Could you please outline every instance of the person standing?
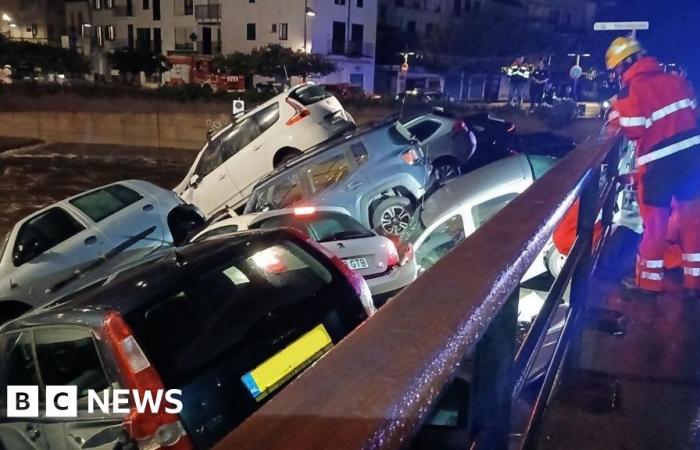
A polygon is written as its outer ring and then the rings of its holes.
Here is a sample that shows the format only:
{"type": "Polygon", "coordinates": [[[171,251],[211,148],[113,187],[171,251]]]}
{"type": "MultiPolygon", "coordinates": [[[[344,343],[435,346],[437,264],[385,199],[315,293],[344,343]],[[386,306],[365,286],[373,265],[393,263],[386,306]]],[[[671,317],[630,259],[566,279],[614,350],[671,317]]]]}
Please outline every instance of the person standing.
{"type": "Polygon", "coordinates": [[[639,42],[630,37],[619,37],[613,41],[606,54],[606,66],[621,77],[622,88],[612,105],[609,123],[612,127],[620,128],[627,137],[636,143],[636,159],[639,203],[644,229],[638,253],[635,278],[623,280],[623,288],[629,293],[650,297],[655,297],[664,290],[664,256],[673,200],[680,238],[684,284],[688,298],[700,299],[700,134],[697,121],[697,100],[687,81],[675,74],[665,73],[658,60],[646,54],[639,42]]]}
{"type": "Polygon", "coordinates": [[[525,94],[525,88],[530,75],[530,69],[525,63],[525,58],[521,55],[512,63],[508,71],[508,74],[510,78],[510,97],[509,101],[512,107],[519,107],[523,102],[525,94]]]}
{"type": "Polygon", "coordinates": [[[540,60],[531,75],[530,94],[530,100],[531,104],[530,109],[531,114],[542,102],[544,95],[545,86],[550,79],[550,71],[546,68],[544,60],[540,60]]]}

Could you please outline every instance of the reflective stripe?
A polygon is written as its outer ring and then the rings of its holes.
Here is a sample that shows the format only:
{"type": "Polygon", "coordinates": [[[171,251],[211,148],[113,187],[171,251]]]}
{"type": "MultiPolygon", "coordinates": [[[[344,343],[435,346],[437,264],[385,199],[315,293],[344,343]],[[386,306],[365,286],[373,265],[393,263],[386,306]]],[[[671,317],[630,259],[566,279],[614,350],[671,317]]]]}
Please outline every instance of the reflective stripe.
{"type": "Polygon", "coordinates": [[[635,127],[646,126],[649,119],[642,117],[622,117],[622,115],[619,119],[620,125],[624,127],[635,127]]]}
{"type": "Polygon", "coordinates": [[[663,268],[664,261],[662,260],[642,260],[642,265],[644,265],[648,268],[653,269],[658,269],[663,268]]]}
{"type": "Polygon", "coordinates": [[[684,275],[694,277],[700,277],[700,268],[684,268],[684,275]]]}
{"type": "Polygon", "coordinates": [[[700,253],[694,253],[690,254],[684,254],[682,255],[682,259],[683,261],[694,262],[700,262],[700,253]]]}
{"type": "Polygon", "coordinates": [[[647,126],[648,129],[654,122],[660,120],[669,115],[684,109],[690,108],[695,109],[696,107],[696,103],[693,99],[687,98],[671,104],[652,113],[651,116],[650,122],[647,126]]]}
{"type": "Polygon", "coordinates": [[[663,274],[658,273],[644,272],[644,271],[640,273],[640,277],[643,279],[647,279],[653,281],[662,281],[663,279],[663,274]]]}
{"type": "Polygon", "coordinates": [[[700,135],[698,135],[660,149],[653,151],[642,156],[637,159],[637,167],[640,167],[651,162],[671,155],[676,153],[693,147],[700,144],[700,135]]]}

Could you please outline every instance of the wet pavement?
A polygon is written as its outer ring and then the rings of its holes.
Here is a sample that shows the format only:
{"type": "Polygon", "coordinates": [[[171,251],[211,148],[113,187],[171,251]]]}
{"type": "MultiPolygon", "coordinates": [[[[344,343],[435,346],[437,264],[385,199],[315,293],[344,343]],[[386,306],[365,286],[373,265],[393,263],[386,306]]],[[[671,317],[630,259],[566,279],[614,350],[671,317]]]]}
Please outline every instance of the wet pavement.
{"type": "Polygon", "coordinates": [[[32,212],[57,201],[95,187],[125,179],[140,179],[150,181],[162,187],[171,189],[184,178],[187,170],[196,156],[196,152],[187,150],[171,150],[109,145],[67,144],[42,144],[7,150],[13,144],[8,140],[0,139],[0,236],[18,220],[32,212]]]}

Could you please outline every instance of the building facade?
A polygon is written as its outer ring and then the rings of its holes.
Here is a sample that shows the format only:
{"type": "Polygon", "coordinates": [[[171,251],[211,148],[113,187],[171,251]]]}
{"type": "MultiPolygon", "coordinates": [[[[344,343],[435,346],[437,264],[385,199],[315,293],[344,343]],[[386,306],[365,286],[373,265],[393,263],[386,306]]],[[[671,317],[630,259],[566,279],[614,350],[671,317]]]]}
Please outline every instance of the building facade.
{"type": "Polygon", "coordinates": [[[302,49],[327,56],[336,64],[338,71],[318,81],[329,83],[350,83],[362,86],[368,93],[373,91],[378,0],[66,0],[65,19],[71,44],[85,54],[91,56],[95,73],[102,76],[110,76],[107,54],[114,49],[147,47],[165,55],[183,53],[210,55],[227,54],[238,51],[248,52],[255,48],[274,43],[297,50],[302,49]]]}
{"type": "Polygon", "coordinates": [[[62,1],[48,0],[1,0],[0,5],[0,33],[9,39],[18,40],[23,40],[37,43],[58,45],[61,41],[61,37],[65,30],[65,19],[62,1]]]}

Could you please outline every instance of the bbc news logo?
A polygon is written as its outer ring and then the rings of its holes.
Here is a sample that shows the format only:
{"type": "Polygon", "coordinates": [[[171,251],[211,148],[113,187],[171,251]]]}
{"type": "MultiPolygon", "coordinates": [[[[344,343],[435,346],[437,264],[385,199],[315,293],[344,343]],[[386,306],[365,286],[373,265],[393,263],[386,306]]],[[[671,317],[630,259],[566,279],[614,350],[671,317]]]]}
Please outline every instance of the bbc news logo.
{"type": "MultiPolygon", "coordinates": [[[[118,414],[128,414],[133,406],[138,413],[149,412],[155,414],[161,412],[172,414],[179,414],[182,410],[183,405],[181,399],[182,391],[177,389],[144,391],[125,389],[113,389],[102,391],[87,390],[87,413],[118,414]]],[[[50,418],[75,418],[78,414],[78,395],[77,386],[46,386],[45,393],[45,405],[44,416],[50,418]]],[[[38,386],[15,386],[7,386],[7,415],[11,418],[38,418],[40,414],[39,408],[40,398],[38,386]]]]}

